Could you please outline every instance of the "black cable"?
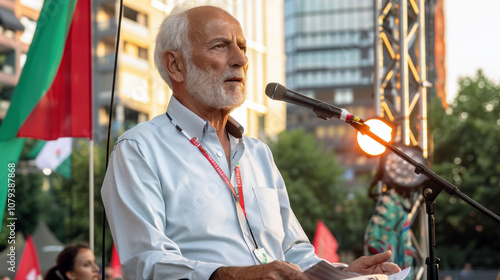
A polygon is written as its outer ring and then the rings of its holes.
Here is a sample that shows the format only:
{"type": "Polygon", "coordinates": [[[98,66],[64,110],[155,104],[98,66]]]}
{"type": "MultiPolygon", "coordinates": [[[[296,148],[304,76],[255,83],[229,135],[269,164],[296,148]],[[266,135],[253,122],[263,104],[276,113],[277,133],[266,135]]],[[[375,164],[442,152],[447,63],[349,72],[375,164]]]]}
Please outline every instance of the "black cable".
{"type": "MultiPolygon", "coordinates": [[[[118,21],[117,32],[115,46],[115,52],[113,72],[112,86],[111,95],[109,114],[108,131],[107,136],[107,141],[106,158],[105,170],[106,172],[109,164],[110,150],[110,144],[111,134],[113,115],[114,102],[115,92],[116,76],[118,59],[119,46],[120,42],[121,24],[123,11],[123,0],[120,0],[118,21]]],[[[103,269],[102,268],[103,273],[106,266],[105,259],[106,253],[105,244],[106,236],[105,238],[106,228],[106,214],[105,209],[103,203],[102,236],[102,260],[101,258],[103,269]]]]}

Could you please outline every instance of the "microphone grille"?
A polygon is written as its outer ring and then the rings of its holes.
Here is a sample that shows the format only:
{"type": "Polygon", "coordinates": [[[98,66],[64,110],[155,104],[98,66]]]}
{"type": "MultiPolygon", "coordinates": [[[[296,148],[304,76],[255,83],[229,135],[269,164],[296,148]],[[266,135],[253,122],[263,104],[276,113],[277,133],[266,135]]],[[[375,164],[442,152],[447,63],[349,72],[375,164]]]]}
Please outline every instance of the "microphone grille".
{"type": "Polygon", "coordinates": [[[265,92],[268,97],[274,100],[283,100],[285,94],[287,90],[287,88],[282,85],[278,83],[268,83],[268,84],[266,87],[265,92]]]}

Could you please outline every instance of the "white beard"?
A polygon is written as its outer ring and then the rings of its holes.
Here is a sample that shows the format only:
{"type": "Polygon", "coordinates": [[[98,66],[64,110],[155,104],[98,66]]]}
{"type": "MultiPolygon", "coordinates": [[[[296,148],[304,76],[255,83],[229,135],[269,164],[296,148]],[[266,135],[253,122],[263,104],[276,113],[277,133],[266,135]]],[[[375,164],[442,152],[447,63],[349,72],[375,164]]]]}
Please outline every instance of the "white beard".
{"type": "Polygon", "coordinates": [[[226,71],[220,76],[209,70],[207,71],[203,70],[196,66],[190,57],[186,58],[187,65],[186,84],[186,88],[189,94],[204,105],[219,109],[224,109],[233,110],[243,104],[246,98],[246,84],[244,84],[243,89],[237,89],[235,94],[230,94],[226,93],[223,86],[226,79],[233,77],[245,78],[245,73],[243,69],[237,70],[235,69],[226,71]]]}

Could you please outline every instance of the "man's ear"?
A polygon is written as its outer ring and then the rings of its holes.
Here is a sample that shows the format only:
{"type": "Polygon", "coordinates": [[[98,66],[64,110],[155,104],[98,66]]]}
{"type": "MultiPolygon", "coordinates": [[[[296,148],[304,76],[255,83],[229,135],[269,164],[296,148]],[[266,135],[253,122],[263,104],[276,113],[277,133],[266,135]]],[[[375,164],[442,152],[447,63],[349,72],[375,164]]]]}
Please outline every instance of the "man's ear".
{"type": "Polygon", "coordinates": [[[185,77],[184,76],[185,70],[184,65],[184,61],[181,53],[176,51],[167,51],[163,54],[162,61],[164,66],[172,81],[181,82],[183,82],[185,77]]]}

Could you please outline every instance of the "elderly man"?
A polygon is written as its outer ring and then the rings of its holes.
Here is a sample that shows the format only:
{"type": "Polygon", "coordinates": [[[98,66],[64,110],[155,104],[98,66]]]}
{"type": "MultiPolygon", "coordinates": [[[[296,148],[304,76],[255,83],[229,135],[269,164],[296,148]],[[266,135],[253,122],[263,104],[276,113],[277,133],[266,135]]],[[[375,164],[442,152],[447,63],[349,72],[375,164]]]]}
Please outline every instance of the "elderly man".
{"type": "MultiPolygon", "coordinates": [[[[179,5],[162,23],[156,40],[155,61],[162,77],[173,91],[173,96],[165,113],[126,132],[119,138],[112,154],[102,189],[102,195],[112,232],[122,263],[124,277],[128,279],[309,279],[301,272],[320,261],[291,210],[284,182],[274,163],[269,148],[258,140],[243,136],[241,126],[229,116],[230,112],[242,104],[246,98],[245,87],[248,62],[246,55],[246,41],[239,22],[223,9],[212,6],[185,7],[179,5]]],[[[396,265],[384,262],[390,258],[390,251],[371,257],[361,257],[345,269],[362,273],[392,273],[400,270],[396,265]]]]}

